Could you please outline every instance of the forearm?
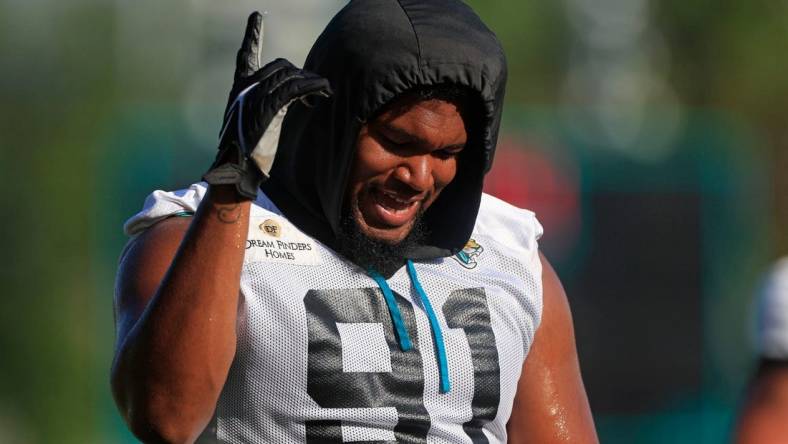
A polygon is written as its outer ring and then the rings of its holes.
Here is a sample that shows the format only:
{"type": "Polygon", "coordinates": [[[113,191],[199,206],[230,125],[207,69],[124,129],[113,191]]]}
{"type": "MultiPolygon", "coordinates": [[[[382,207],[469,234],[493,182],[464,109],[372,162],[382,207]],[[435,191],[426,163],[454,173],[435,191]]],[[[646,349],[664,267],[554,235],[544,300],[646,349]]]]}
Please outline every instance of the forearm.
{"type": "Polygon", "coordinates": [[[113,371],[113,380],[117,401],[129,422],[160,423],[151,427],[179,428],[188,430],[170,430],[166,433],[190,437],[204,427],[212,413],[234,356],[236,340],[236,323],[241,269],[248,230],[250,202],[240,200],[232,187],[211,187],[200,205],[167,272],[151,300],[119,346],[113,371]]]}

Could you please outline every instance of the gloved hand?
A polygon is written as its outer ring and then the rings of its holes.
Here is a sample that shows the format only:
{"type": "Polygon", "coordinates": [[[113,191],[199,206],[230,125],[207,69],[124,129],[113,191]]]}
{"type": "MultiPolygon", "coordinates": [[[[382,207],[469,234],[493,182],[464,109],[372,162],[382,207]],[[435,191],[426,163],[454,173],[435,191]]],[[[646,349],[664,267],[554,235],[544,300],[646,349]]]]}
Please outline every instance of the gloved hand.
{"type": "Polygon", "coordinates": [[[331,89],[327,80],[309,72],[297,68],[285,59],[278,59],[260,68],[260,60],[262,41],[262,14],[255,12],[250,15],[241,47],[238,51],[233,85],[229,97],[219,141],[219,151],[213,165],[202,178],[211,185],[235,184],[239,194],[250,199],[256,198],[258,188],[269,172],[276,152],[281,126],[289,105],[296,100],[302,100],[306,106],[310,106],[306,99],[311,96],[330,97],[331,89]]]}

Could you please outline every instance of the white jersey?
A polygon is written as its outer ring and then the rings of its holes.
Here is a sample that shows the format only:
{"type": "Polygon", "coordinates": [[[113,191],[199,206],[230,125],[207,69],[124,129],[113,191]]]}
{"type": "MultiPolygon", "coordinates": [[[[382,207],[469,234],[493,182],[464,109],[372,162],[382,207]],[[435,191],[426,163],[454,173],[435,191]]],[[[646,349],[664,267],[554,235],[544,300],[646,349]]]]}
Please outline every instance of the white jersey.
{"type": "MultiPolygon", "coordinates": [[[[541,266],[536,245],[542,229],[532,213],[484,194],[472,238],[457,256],[415,263],[417,278],[428,298],[442,331],[451,390],[441,393],[438,361],[429,318],[405,266],[386,281],[395,298],[413,347],[405,352],[400,346],[383,292],[370,276],[288,222],[262,192],[252,207],[247,250],[241,278],[242,301],[239,308],[237,352],[216,408],[214,419],[199,442],[242,443],[364,442],[443,443],[506,443],[506,428],[522,367],[540,321],[542,306],[541,266]]],[[[162,218],[185,212],[194,212],[205,193],[204,184],[196,184],[188,189],[170,193],[156,191],[146,200],[144,209],[125,224],[126,233],[135,235],[162,218]]]]}
{"type": "Polygon", "coordinates": [[[757,323],[758,331],[758,351],[762,357],[780,360],[788,360],[788,257],[781,259],[775,263],[767,275],[759,296],[758,319],[757,323]]]}

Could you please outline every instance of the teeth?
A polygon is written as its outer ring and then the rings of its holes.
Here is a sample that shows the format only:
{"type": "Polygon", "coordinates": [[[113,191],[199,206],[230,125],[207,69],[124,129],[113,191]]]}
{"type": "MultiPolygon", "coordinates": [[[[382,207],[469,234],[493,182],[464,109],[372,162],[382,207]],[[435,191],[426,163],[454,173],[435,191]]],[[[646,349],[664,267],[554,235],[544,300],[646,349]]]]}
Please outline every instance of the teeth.
{"type": "Polygon", "coordinates": [[[399,204],[406,205],[410,204],[410,200],[400,198],[394,194],[384,191],[382,193],[399,204]]]}

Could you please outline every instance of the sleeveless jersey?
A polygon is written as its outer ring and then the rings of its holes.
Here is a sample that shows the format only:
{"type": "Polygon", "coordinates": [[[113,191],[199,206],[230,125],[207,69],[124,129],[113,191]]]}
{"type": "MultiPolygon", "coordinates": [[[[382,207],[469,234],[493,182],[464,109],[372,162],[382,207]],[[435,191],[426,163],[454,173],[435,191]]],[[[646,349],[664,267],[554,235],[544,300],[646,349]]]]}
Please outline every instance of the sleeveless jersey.
{"type": "MultiPolygon", "coordinates": [[[[415,270],[443,333],[451,390],[443,394],[439,388],[439,367],[430,322],[414,284],[404,267],[387,280],[413,345],[407,352],[401,349],[382,289],[362,270],[298,229],[261,193],[251,208],[249,237],[241,279],[242,298],[239,305],[237,351],[212,421],[198,442],[242,443],[365,442],[436,443],[506,443],[506,428],[522,367],[540,321],[542,306],[541,266],[536,245],[542,229],[533,214],[484,194],[472,238],[456,256],[415,263],[415,270]]],[[[146,201],[143,210],[125,224],[126,233],[133,236],[164,217],[195,211],[206,190],[204,184],[194,184],[188,189],[169,193],[156,190],[146,201]]]]}

